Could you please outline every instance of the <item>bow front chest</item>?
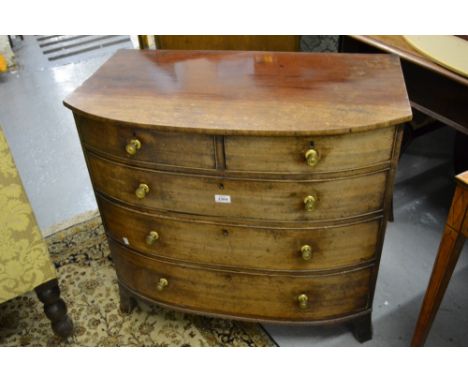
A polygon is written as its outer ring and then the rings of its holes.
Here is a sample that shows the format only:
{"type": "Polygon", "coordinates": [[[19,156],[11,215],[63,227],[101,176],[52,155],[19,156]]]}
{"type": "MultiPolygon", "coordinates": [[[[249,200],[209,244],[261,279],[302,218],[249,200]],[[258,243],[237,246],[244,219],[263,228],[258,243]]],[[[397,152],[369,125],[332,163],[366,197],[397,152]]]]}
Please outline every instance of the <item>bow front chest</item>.
{"type": "Polygon", "coordinates": [[[371,309],[402,132],[400,124],[411,119],[411,111],[398,58],[390,55],[371,55],[206,51],[151,51],[121,50],[108,61],[64,102],[73,112],[117,273],[121,294],[121,309],[129,311],[138,297],[175,309],[236,319],[285,323],[317,324],[349,321],[357,338],[362,341],[371,337],[371,309]]]}

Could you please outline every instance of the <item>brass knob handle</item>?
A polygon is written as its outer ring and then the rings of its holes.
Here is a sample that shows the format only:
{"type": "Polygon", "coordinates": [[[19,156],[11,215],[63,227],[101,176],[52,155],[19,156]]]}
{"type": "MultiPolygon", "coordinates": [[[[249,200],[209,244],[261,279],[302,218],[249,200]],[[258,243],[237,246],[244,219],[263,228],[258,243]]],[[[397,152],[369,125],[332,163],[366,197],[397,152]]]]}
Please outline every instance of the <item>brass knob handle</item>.
{"type": "Polygon", "coordinates": [[[305,158],[307,163],[309,166],[314,167],[319,161],[320,157],[318,151],[314,149],[309,149],[305,154],[305,158]]]}
{"type": "Polygon", "coordinates": [[[139,187],[135,190],[135,194],[138,199],[144,199],[147,194],[148,194],[150,190],[148,185],[143,183],[138,186],[139,187]]]}
{"type": "Polygon", "coordinates": [[[314,210],[315,207],[318,200],[318,197],[315,195],[309,195],[304,198],[304,206],[306,211],[310,211],[314,210]]]}
{"type": "Polygon", "coordinates": [[[308,300],[309,300],[307,295],[305,294],[300,294],[297,298],[298,304],[299,302],[299,307],[302,309],[306,309],[308,306],[308,300]]]}
{"type": "Polygon", "coordinates": [[[146,237],[146,242],[148,245],[152,245],[159,239],[159,235],[157,231],[150,231],[146,237]]]}
{"type": "Polygon", "coordinates": [[[308,261],[311,259],[312,255],[312,250],[311,246],[307,245],[303,245],[301,248],[301,252],[303,260],[308,261]]]}
{"type": "Polygon", "coordinates": [[[167,279],[165,278],[160,278],[158,283],[157,285],[157,289],[158,291],[162,291],[167,287],[169,283],[167,279]]]}
{"type": "Polygon", "coordinates": [[[137,152],[141,147],[141,143],[138,139],[134,138],[136,139],[131,139],[127,145],[126,146],[126,152],[130,155],[135,155],[137,152]]]}

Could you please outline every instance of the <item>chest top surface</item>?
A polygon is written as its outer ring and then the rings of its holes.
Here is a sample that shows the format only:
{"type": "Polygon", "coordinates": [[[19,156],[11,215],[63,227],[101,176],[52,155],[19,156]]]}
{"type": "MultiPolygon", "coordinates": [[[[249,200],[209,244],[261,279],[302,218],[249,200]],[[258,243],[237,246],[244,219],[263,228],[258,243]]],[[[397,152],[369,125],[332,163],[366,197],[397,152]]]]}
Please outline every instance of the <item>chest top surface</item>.
{"type": "Polygon", "coordinates": [[[162,130],[226,135],[326,135],[362,131],[394,125],[411,119],[411,110],[398,57],[390,55],[370,54],[305,53],[209,51],[154,51],[120,50],[65,100],[64,104],[78,114],[101,120],[107,120],[162,130]]]}

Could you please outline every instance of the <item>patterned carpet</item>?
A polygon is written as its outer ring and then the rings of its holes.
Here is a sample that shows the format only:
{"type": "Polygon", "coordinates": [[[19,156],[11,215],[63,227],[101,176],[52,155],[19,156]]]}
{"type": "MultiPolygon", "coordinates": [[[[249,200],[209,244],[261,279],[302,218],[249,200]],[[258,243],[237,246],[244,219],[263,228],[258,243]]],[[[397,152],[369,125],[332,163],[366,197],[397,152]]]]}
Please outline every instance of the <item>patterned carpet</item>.
{"type": "Polygon", "coordinates": [[[0,346],[277,346],[259,325],[185,314],[142,303],[130,314],[120,313],[117,283],[100,217],[96,217],[47,237],[50,252],[59,274],[59,282],[63,298],[66,302],[75,326],[75,335],[66,342],[54,336],[41,304],[33,292],[0,305],[0,346]]]}

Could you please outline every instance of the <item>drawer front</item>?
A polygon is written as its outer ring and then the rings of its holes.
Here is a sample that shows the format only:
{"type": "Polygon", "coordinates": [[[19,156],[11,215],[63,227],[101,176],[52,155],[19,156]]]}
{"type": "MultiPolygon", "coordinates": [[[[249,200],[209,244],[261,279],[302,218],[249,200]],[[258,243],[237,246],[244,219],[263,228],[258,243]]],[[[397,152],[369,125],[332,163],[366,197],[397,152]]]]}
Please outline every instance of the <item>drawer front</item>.
{"type": "Polygon", "coordinates": [[[233,136],[225,137],[225,145],[226,167],[228,171],[241,171],[283,173],[322,173],[357,169],[391,160],[394,137],[395,127],[366,132],[333,136],[313,137],[255,137],[233,136]],[[312,166],[306,161],[306,154],[310,150],[316,150],[308,155],[319,155],[316,159],[310,158],[312,166]]]}
{"type": "Polygon", "coordinates": [[[136,164],[145,165],[157,164],[204,169],[215,169],[214,137],[205,135],[194,135],[174,133],[164,133],[151,130],[114,124],[109,122],[102,122],[76,117],[78,127],[83,144],[88,147],[99,151],[105,154],[130,161],[136,164]],[[136,141],[132,139],[138,139],[139,145],[136,141]],[[127,150],[133,153],[129,154],[127,150]]]}
{"type": "Polygon", "coordinates": [[[321,276],[286,276],[240,273],[191,267],[149,259],[125,249],[111,241],[110,245],[118,276],[123,283],[145,296],[156,301],[202,312],[208,312],[250,318],[293,321],[308,321],[330,319],[355,313],[365,310],[368,306],[370,278],[372,273],[372,268],[366,268],[350,272],[321,276]],[[307,301],[301,306],[298,299],[302,295],[306,295],[307,301]],[[164,286],[162,278],[168,281],[164,286]]]}
{"type": "Polygon", "coordinates": [[[376,211],[382,209],[387,172],[381,172],[354,177],[337,179],[326,181],[269,181],[229,179],[218,177],[208,177],[170,174],[162,172],[139,169],[110,162],[88,153],[88,163],[94,186],[98,191],[135,206],[209,216],[220,216],[229,218],[256,219],[280,221],[304,221],[338,219],[356,216],[376,211]],[[136,189],[143,198],[139,199],[136,195],[136,189]]]}
{"type": "Polygon", "coordinates": [[[98,201],[102,217],[108,233],[114,239],[150,256],[154,255],[190,262],[222,267],[293,271],[316,270],[329,270],[349,266],[354,266],[374,258],[380,223],[380,218],[368,222],[324,229],[289,229],[259,228],[186,221],[154,216],[122,207],[98,196],[98,201]]]}

